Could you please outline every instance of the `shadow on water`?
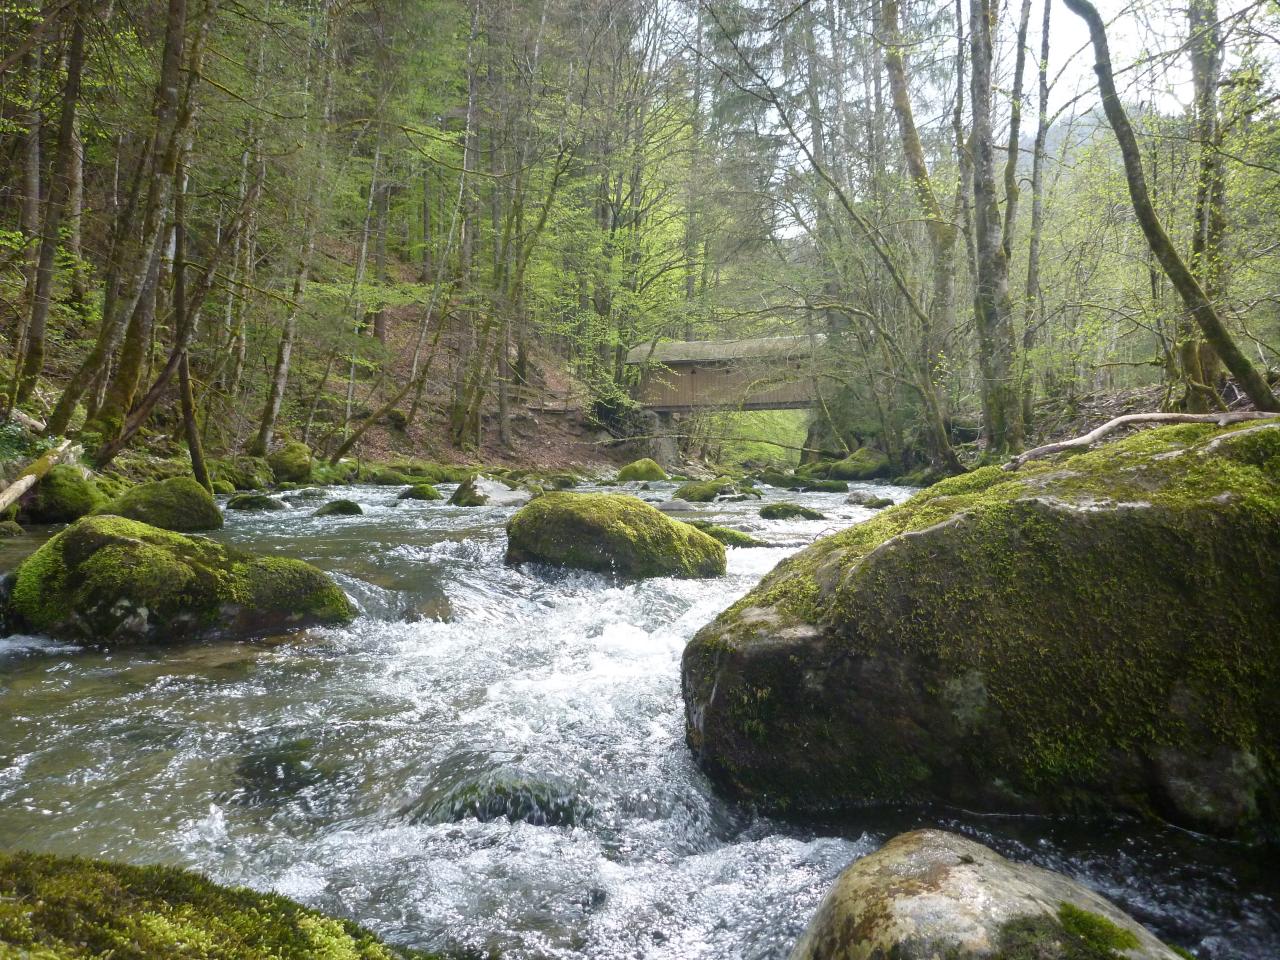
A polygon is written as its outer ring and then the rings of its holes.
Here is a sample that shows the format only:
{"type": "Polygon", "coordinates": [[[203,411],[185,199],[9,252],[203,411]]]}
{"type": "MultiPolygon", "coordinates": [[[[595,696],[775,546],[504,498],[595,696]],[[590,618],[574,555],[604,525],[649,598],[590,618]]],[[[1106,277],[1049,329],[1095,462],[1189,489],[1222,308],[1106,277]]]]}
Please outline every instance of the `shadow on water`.
{"type": "MultiPolygon", "coordinates": [[[[965,833],[1012,857],[1068,873],[1104,893],[1170,940],[1214,960],[1280,956],[1280,873],[1274,854],[1148,824],[978,816],[949,810],[875,810],[841,822],[797,826],[759,817],[714,795],[684,746],[678,662],[687,639],[791,552],[825,532],[872,515],[835,494],[766,493],[820,510],[824,520],[762,521],[755,502],[716,504],[697,513],[769,541],[770,548],[729,550],[729,574],[720,580],[619,583],[594,575],[505,567],[503,526],[514,505],[470,509],[396,499],[397,488],[360,487],[295,498],[292,510],[232,516],[215,538],[268,554],[302,557],[332,572],[362,609],[349,629],[309,631],[272,641],[109,653],[20,636],[0,639],[0,846],[193,866],[222,881],[274,889],[363,923],[405,946],[497,950],[510,958],[783,959],[839,870],[898,831],[928,824],[965,833]],[[314,518],[316,506],[334,496],[360,501],[362,516],[314,518]]],[[[47,535],[0,543],[0,569],[13,564],[47,535]]],[[[903,499],[907,489],[867,484],[868,492],[903,499]]],[[[672,485],[656,483],[643,497],[669,497],[672,485]]]]}

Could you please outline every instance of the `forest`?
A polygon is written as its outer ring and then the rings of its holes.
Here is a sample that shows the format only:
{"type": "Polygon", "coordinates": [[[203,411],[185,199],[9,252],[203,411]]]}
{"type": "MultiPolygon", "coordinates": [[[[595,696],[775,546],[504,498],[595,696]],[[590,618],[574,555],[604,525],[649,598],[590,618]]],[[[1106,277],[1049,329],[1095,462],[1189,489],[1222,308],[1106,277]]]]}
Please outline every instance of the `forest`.
{"type": "Polygon", "coordinates": [[[1280,955],[1280,11],[1270,0],[0,0],[0,959],[443,960],[1259,960],[1280,955]]]}
{"type": "Polygon", "coordinates": [[[99,465],[152,431],[221,451],[263,452],[280,436],[295,437],[336,461],[372,426],[441,454],[512,447],[511,417],[528,405],[571,400],[616,434],[640,431],[627,416],[640,367],[623,362],[632,348],[668,341],[821,334],[806,360],[817,397],[800,441],[796,416],[725,423],[725,410],[697,416],[680,431],[686,445],[721,452],[703,438],[757,431],[791,446],[836,452],[876,445],[905,472],[927,466],[944,473],[1062,429],[1088,399],[1147,387],[1146,409],[1211,412],[1248,398],[1266,410],[1280,342],[1273,225],[1277,191],[1274,11],[1264,4],[1219,11],[1217,1],[1117,14],[1116,102],[1132,127],[1129,150],[1166,240],[1150,243],[1129,195],[1125,156],[1104,115],[1084,23],[1070,8],[828,3],[775,4],[203,3],[5,5],[0,280],[5,407],[36,417],[45,436],[80,436],[99,465]]]}

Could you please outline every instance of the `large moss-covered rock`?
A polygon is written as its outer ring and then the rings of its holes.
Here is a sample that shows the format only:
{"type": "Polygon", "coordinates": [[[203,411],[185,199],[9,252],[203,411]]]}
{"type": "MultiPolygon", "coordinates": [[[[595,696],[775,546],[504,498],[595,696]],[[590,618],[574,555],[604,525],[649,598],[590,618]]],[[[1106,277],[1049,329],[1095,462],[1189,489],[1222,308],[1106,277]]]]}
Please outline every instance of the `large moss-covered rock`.
{"type": "Polygon", "coordinates": [[[892,470],[889,458],[885,453],[870,447],[862,447],[855,451],[848,457],[828,465],[824,471],[827,478],[833,480],[856,481],[864,481],[888,476],[892,470]]]}
{"type": "Polygon", "coordinates": [[[25,533],[23,529],[17,522],[10,520],[0,520],[0,539],[22,536],[25,533]]]}
{"type": "Polygon", "coordinates": [[[866,522],[821,540],[778,566],[759,586],[695,636],[682,659],[689,742],[704,767],[724,788],[782,812],[822,811],[878,802],[939,801],[990,810],[1135,811],[1227,834],[1275,831],[1280,810],[1280,441],[1280,423],[1231,429],[1194,425],[1152,430],[1058,462],[1038,461],[1014,473],[993,466],[942,482],[866,522]]]}
{"type": "Polygon", "coordinates": [[[305,483],[310,481],[312,473],[312,453],[309,447],[300,441],[289,440],[268,455],[267,460],[277,483],[305,483]]]}
{"type": "Polygon", "coordinates": [[[480,488],[478,479],[476,475],[470,475],[460,483],[448,500],[448,504],[453,506],[470,507],[485,506],[489,501],[489,496],[480,488]]]}
{"type": "Polygon", "coordinates": [[[210,493],[191,477],[179,477],[137,485],[127,490],[105,508],[105,512],[114,514],[172,531],[187,532],[217,529],[223,525],[223,517],[210,493]]]}
{"type": "Polygon", "coordinates": [[[328,575],[301,560],[254,556],[204,538],[191,538],[114,515],[85,517],[48,541],[18,567],[10,603],[11,615],[31,631],[65,639],[115,645],[256,636],[304,626],[345,622],[355,614],[351,604],[328,575]]]}
{"type": "Polygon", "coordinates": [[[555,492],[538,497],[515,514],[507,524],[508,544],[507,563],[540,562],[631,577],[672,576],[690,578],[719,576],[725,572],[725,552],[722,544],[688,524],[673,520],[637,498],[613,494],[578,494],[555,492]]]}
{"type": "Polygon", "coordinates": [[[81,468],[68,464],[60,464],[52,467],[37,484],[33,493],[23,503],[21,514],[25,520],[34,523],[68,523],[87,515],[99,507],[105,499],[93,481],[87,477],[81,468]]]}
{"type": "Polygon", "coordinates": [[[236,491],[258,491],[266,489],[274,482],[274,475],[266,460],[258,457],[241,456],[230,459],[210,461],[209,468],[211,475],[215,481],[223,481],[231,484],[236,491]]]}
{"type": "Polygon", "coordinates": [[[650,458],[645,458],[633,462],[623,467],[618,471],[617,478],[618,482],[641,481],[664,481],[668,479],[667,473],[657,462],[650,458]]]}
{"type": "Polygon", "coordinates": [[[411,955],[396,951],[353,922],[331,918],[280,895],[221,886],[196,873],[163,866],[137,866],[23,853],[0,854],[0,956],[17,960],[68,960],[92,957],[168,960],[179,957],[206,960],[406,960],[411,955]]]}
{"type": "Polygon", "coordinates": [[[690,481],[677,488],[672,495],[673,499],[678,499],[693,503],[711,502],[720,497],[728,497],[736,495],[738,491],[737,486],[731,478],[725,477],[720,477],[712,480],[698,481],[690,481]]]}
{"type": "Polygon", "coordinates": [[[983,845],[953,834],[935,830],[921,830],[897,836],[876,852],[855,862],[839,876],[791,954],[791,960],[1152,960],[1176,960],[1180,955],[1160,942],[1142,926],[1094,892],[1064,876],[1033,866],[1010,862],[983,845]]]}

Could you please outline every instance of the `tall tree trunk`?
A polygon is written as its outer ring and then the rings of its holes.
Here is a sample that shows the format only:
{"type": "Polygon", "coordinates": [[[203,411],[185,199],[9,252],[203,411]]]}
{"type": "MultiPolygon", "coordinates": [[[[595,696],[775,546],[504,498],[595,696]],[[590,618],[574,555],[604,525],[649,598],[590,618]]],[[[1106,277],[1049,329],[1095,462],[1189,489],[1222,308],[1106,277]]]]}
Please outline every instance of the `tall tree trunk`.
{"type": "Polygon", "coordinates": [[[1038,117],[1033,153],[1031,219],[1025,292],[1025,313],[1022,358],[1023,367],[1022,388],[1023,420],[1029,429],[1033,421],[1034,401],[1034,380],[1031,355],[1039,328],[1044,322],[1040,273],[1041,245],[1044,215],[1043,185],[1046,148],[1049,125],[1048,101],[1049,89],[1048,79],[1049,35],[1053,0],[1044,0],[1040,55],[1037,74],[1038,80],[1038,117]]]}
{"type": "Polygon", "coordinates": [[[17,397],[20,403],[29,398],[43,370],[47,321],[51,303],[56,253],[60,242],[63,216],[71,190],[72,168],[76,150],[75,137],[75,124],[84,60],[84,4],[78,4],[73,19],[56,152],[56,168],[45,213],[30,319],[27,329],[26,345],[17,397]]]}
{"type": "Polygon", "coordinates": [[[332,92],[333,57],[332,44],[332,0],[322,0],[321,13],[322,47],[317,56],[321,76],[319,97],[313,99],[309,112],[309,139],[316,158],[315,170],[308,184],[302,242],[289,305],[282,328],[266,402],[255,438],[247,447],[247,452],[259,456],[265,455],[272,441],[288,383],[299,314],[305,294],[315,249],[319,212],[319,193],[325,167],[324,160],[332,92]]]}
{"type": "Polygon", "coordinates": [[[974,169],[974,204],[977,281],[975,288],[975,324],[978,336],[985,425],[991,451],[1001,455],[1019,451],[1023,441],[1020,397],[1015,380],[1012,306],[1008,289],[1008,259],[1004,248],[1002,223],[996,183],[995,145],[992,127],[993,57],[992,40],[995,28],[996,10],[991,0],[970,0],[971,97],[973,116],[972,146],[974,169]]]}
{"type": "Polygon", "coordinates": [[[1104,109],[1117,139],[1125,167],[1128,188],[1136,216],[1152,250],[1187,309],[1195,319],[1207,343],[1212,347],[1256,407],[1261,411],[1280,412],[1280,400],[1272,392],[1266,381],[1235,343],[1212,302],[1174,246],[1152,206],[1146,185],[1139,148],[1132,127],[1116,90],[1105,26],[1095,7],[1087,0],[1063,0],[1069,9],[1084,20],[1088,26],[1095,54],[1095,66],[1104,109]]]}
{"type": "MultiPolygon", "coordinates": [[[[169,0],[160,75],[156,91],[155,125],[152,142],[146,200],[143,205],[142,229],[135,238],[122,232],[117,243],[122,264],[119,294],[113,294],[114,283],[108,285],[101,327],[93,349],[69,381],[46,425],[45,436],[58,435],[66,429],[81,398],[110,361],[125,321],[132,314],[143,291],[151,257],[158,254],[175,174],[184,140],[183,122],[191,118],[178,110],[183,58],[187,29],[187,0],[169,0]]],[[[193,50],[193,67],[199,75],[199,47],[193,50]]]]}
{"type": "MultiPolygon", "coordinates": [[[[1192,246],[1189,267],[1211,302],[1220,302],[1222,269],[1220,244],[1225,227],[1224,201],[1225,178],[1220,151],[1217,92],[1222,66],[1222,53],[1217,0],[1191,0],[1188,8],[1191,60],[1194,91],[1194,135],[1199,156],[1193,217],[1192,246]]],[[[1201,413],[1221,405],[1216,388],[1221,366],[1213,350],[1200,336],[1193,320],[1184,314],[1178,328],[1179,354],[1186,389],[1180,406],[1188,412],[1201,413]]]]}

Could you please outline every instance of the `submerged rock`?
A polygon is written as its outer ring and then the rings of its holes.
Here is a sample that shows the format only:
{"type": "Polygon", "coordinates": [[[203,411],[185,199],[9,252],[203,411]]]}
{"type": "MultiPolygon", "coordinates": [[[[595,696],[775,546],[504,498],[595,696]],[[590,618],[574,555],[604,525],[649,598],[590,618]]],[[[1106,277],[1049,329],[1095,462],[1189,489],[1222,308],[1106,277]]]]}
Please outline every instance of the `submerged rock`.
{"type": "Polygon", "coordinates": [[[1062,812],[1132,811],[1222,833],[1250,836],[1276,830],[1280,803],[1280,512],[1280,423],[1225,430],[1193,424],[1144,432],[1094,451],[1009,472],[991,466],[939,484],[782,562],[761,584],[693,638],[682,659],[689,742],[705,770],[724,788],[772,809],[802,814],[881,802],[939,801],[984,810],[1062,812]]]}
{"type": "Polygon", "coordinates": [[[437,774],[437,780],[401,814],[413,823],[444,824],[473,819],[483,822],[505,819],[512,822],[523,822],[536,826],[572,827],[583,825],[594,812],[592,803],[568,785],[553,778],[546,778],[503,767],[495,767],[481,755],[465,753],[448,759],[437,774]]]}
{"type": "Polygon", "coordinates": [[[87,515],[101,506],[105,499],[93,481],[87,477],[82,468],[68,464],[59,464],[52,467],[38,483],[30,496],[23,501],[21,515],[26,521],[39,524],[68,523],[87,515]]]}
{"type": "Polygon", "coordinates": [[[290,440],[268,455],[267,461],[277,483],[305,483],[310,481],[312,473],[312,451],[306,444],[295,440],[290,440]]]}
{"type": "Polygon", "coordinates": [[[898,960],[1178,960],[1179,954],[1156,939],[1150,932],[1094,892],[1064,876],[1034,866],[1014,863],[975,841],[937,830],[921,830],[897,836],[876,852],[853,863],[837,879],[793,951],[790,960],[868,960],[891,957],[898,960]]]}
{"type": "Polygon", "coordinates": [[[121,517],[107,515],[84,518],[52,538],[18,567],[10,604],[12,616],[30,630],[59,638],[112,645],[248,637],[306,626],[347,622],[355,614],[350,602],[328,575],[303,561],[274,557],[257,557],[202,538],[190,538],[121,517]]]}
{"type": "Polygon", "coordinates": [[[673,520],[637,498],[618,494],[576,494],[559,492],[542,495],[516,513],[507,523],[508,545],[506,560],[512,564],[534,561],[630,577],[670,576],[691,578],[720,576],[726,571],[724,545],[688,524],[673,520]]]}
{"type": "Polygon", "coordinates": [[[444,499],[443,495],[431,483],[419,483],[408,487],[397,496],[399,500],[434,501],[444,499]]]}
{"type": "Polygon", "coordinates": [[[360,504],[348,499],[337,499],[324,504],[316,510],[313,516],[317,517],[338,516],[358,516],[363,514],[363,510],[360,504]]]}
{"type": "Polygon", "coordinates": [[[626,465],[618,471],[617,478],[618,482],[643,481],[664,481],[668,479],[667,473],[657,462],[650,458],[644,458],[626,465]]]}
{"type": "Polygon", "coordinates": [[[762,547],[769,546],[766,542],[740,531],[704,520],[695,520],[682,521],[715,539],[724,545],[745,548],[762,547]]]}
{"type": "Polygon", "coordinates": [[[165,866],[136,866],[20,852],[0,855],[0,955],[45,960],[114,956],[146,960],[197,956],[205,960],[309,960],[320,957],[349,960],[408,960],[408,956],[384,944],[376,935],[350,921],[329,917],[280,895],[218,885],[196,873],[165,866]]]}
{"type": "Polygon", "coordinates": [[[772,520],[800,519],[813,520],[821,520],[825,519],[824,515],[819,511],[789,502],[780,502],[766,505],[760,509],[759,514],[763,519],[772,520]]]}
{"type": "Polygon", "coordinates": [[[210,493],[191,477],[177,477],[141,484],[127,490],[103,511],[172,531],[187,532],[217,529],[223,526],[223,517],[210,493]]]}
{"type": "Polygon", "coordinates": [[[246,493],[233,496],[226,504],[226,509],[239,511],[254,512],[281,511],[289,509],[288,505],[280,500],[265,494],[246,493]]]}

